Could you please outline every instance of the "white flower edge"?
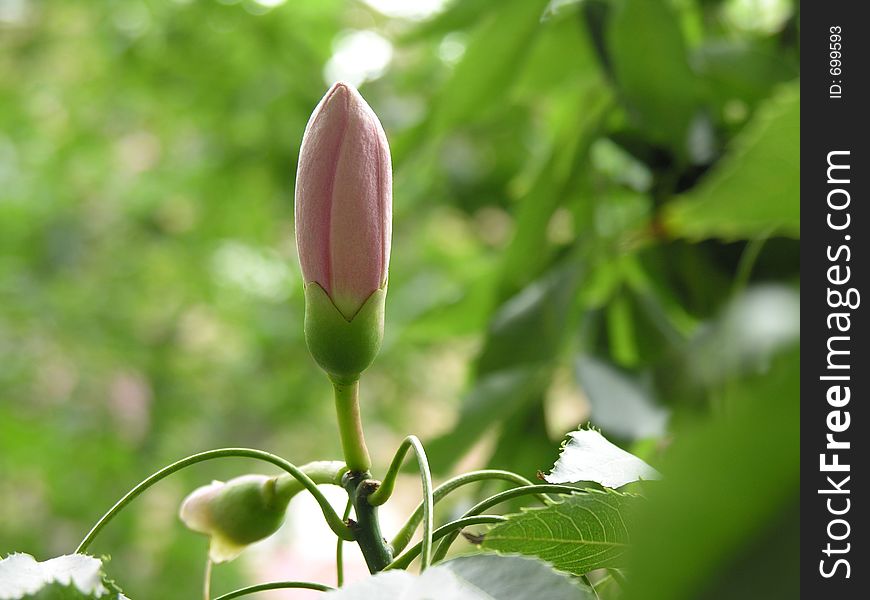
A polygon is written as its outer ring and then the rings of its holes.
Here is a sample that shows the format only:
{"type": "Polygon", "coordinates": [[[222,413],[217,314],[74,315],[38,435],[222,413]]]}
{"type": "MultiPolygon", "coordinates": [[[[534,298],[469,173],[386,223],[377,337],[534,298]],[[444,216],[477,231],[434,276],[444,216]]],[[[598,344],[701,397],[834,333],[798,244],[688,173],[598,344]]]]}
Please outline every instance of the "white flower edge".
{"type": "MultiPolygon", "coordinates": [[[[103,584],[102,561],[94,557],[81,554],[66,555],[39,562],[33,556],[23,553],[13,553],[0,561],[0,600],[18,600],[26,596],[36,594],[46,586],[56,583],[65,586],[73,586],[80,592],[98,599],[111,593],[103,584]]],[[[119,595],[118,600],[128,600],[123,595],[119,595]]]]}
{"type": "Polygon", "coordinates": [[[617,446],[605,438],[599,431],[589,428],[570,432],[561,452],[550,473],[544,476],[545,481],[552,484],[566,484],[589,481],[614,489],[641,480],[661,479],[661,474],[641,459],[617,446]]]}

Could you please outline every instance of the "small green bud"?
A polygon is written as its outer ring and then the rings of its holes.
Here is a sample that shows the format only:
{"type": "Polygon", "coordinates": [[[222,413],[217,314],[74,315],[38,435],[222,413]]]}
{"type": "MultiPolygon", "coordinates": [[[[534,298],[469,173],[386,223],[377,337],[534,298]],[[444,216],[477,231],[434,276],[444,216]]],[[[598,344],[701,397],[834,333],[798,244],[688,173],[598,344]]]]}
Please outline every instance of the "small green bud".
{"type": "Polygon", "coordinates": [[[290,498],[299,490],[292,486],[279,486],[279,477],[269,477],[261,475],[245,475],[225,482],[215,481],[192,492],[183,502],[180,511],[180,517],[188,528],[210,536],[210,558],[217,563],[232,560],[248,545],[268,537],[281,527],[290,498]]]}
{"type": "Polygon", "coordinates": [[[372,363],[378,352],[383,338],[386,285],[372,293],[353,317],[349,320],[342,314],[321,286],[315,282],[309,282],[305,287],[306,308],[304,329],[309,350],[320,367],[324,369],[334,382],[345,384],[355,382],[361,373],[372,363]]]}
{"type": "MultiPolygon", "coordinates": [[[[246,546],[269,536],[278,530],[283,522],[289,501],[297,494],[305,489],[302,483],[290,474],[285,473],[274,477],[262,475],[246,475],[224,482],[216,481],[195,490],[184,499],[180,511],[180,518],[189,529],[210,536],[209,554],[212,561],[217,563],[231,560],[240,554],[246,546]]],[[[315,484],[341,485],[342,477],[349,469],[342,461],[315,461],[299,467],[315,484]]]]}

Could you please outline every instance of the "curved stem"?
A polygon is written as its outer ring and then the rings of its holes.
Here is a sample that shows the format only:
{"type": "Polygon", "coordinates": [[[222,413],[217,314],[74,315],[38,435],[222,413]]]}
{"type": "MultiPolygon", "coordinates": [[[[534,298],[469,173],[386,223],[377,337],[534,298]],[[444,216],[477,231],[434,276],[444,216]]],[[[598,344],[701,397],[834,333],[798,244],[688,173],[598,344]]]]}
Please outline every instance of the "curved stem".
{"type": "Polygon", "coordinates": [[[421,555],[421,572],[429,566],[432,549],[434,522],[434,498],[430,468],[422,444],[416,436],[410,435],[404,439],[396,453],[385,477],[379,488],[368,498],[370,504],[377,505],[385,503],[392,493],[399,470],[406,454],[409,449],[413,449],[417,459],[423,491],[422,513],[423,527],[423,537],[421,555]]]}
{"type": "MultiPolygon", "coordinates": [[[[459,475],[444,482],[433,491],[433,503],[436,504],[448,494],[460,487],[474,482],[491,479],[503,480],[515,483],[521,486],[528,486],[535,485],[531,481],[513,472],[501,470],[488,469],[475,471],[459,475]]],[[[423,517],[424,504],[422,501],[395,536],[390,544],[395,554],[401,552],[411,540],[416,529],[423,517]]],[[[547,496],[541,495],[542,502],[547,503],[547,496]]]]}
{"type": "MultiPolygon", "coordinates": [[[[433,534],[433,541],[437,540],[449,534],[459,531],[465,527],[478,524],[492,524],[507,521],[506,517],[495,515],[477,515],[479,516],[465,517],[448,523],[438,528],[433,534]]],[[[384,570],[402,569],[406,569],[410,564],[421,552],[424,543],[421,541],[410,548],[387,566],[384,570]]]]}
{"type": "Polygon", "coordinates": [[[588,587],[594,597],[595,600],[600,600],[600,596],[586,573],[580,576],[581,581],[588,587]]]}
{"type": "Polygon", "coordinates": [[[751,277],[752,271],[769,236],[766,232],[762,237],[752,239],[748,241],[738,263],[736,272],[732,286],[731,295],[736,297],[741,292],[745,289],[751,277]]]}
{"type": "Polygon", "coordinates": [[[364,438],[359,406],[359,380],[349,383],[343,383],[333,382],[337,417],[340,437],[346,464],[350,471],[365,473],[371,468],[371,462],[364,438]]]}
{"type": "MultiPolygon", "coordinates": [[[[317,485],[333,485],[341,487],[341,481],[344,474],[348,469],[343,461],[312,461],[298,467],[304,473],[317,485]]],[[[291,497],[305,489],[304,485],[292,475],[285,473],[278,477],[276,483],[276,490],[279,496],[291,497]]]]}
{"type": "MultiPolygon", "coordinates": [[[[336,565],[337,587],[341,587],[343,585],[344,573],[343,552],[344,542],[343,538],[337,537],[336,556],[336,565]]],[[[348,520],[353,504],[351,499],[349,496],[342,519],[345,523],[348,520]]]]}
{"type": "Polygon", "coordinates": [[[343,539],[353,540],[353,533],[339,517],[315,483],[306,474],[293,464],[278,456],[264,451],[245,448],[223,448],[195,454],[164,467],[141,482],[128,492],[98,520],[76,549],[76,554],[85,552],[96,536],[123,508],[148,488],[168,476],[188,466],[216,458],[235,457],[252,458],[268,462],[284,470],[295,477],[313,495],[320,506],[326,520],[333,532],[343,539]]]}
{"type": "Polygon", "coordinates": [[[222,595],[214,600],[229,600],[243,596],[263,591],[294,588],[299,589],[307,589],[326,592],[335,590],[332,587],[322,584],[312,582],[298,581],[281,581],[254,585],[238,589],[222,595]]]}
{"type": "Polygon", "coordinates": [[[384,504],[393,493],[397,477],[407,452],[411,447],[410,438],[414,436],[408,436],[402,442],[396,451],[385,475],[378,488],[369,496],[368,500],[371,505],[376,506],[384,504]]]}
{"type": "MultiPolygon", "coordinates": [[[[577,488],[561,485],[548,484],[544,485],[537,485],[514,488],[495,495],[482,501],[467,511],[462,518],[478,515],[488,509],[500,503],[514,498],[532,494],[551,493],[557,493],[568,494],[580,492],[577,488]]],[[[436,562],[444,558],[451,545],[458,535],[458,532],[453,532],[442,541],[433,555],[433,562],[436,562]]]]}

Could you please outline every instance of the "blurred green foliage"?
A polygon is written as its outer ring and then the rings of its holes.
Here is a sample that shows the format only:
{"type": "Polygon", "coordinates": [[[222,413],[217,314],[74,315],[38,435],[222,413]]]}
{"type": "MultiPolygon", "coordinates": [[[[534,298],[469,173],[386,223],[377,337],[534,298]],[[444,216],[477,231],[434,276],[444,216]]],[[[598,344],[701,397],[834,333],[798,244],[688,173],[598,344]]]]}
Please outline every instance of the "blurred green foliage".
{"type": "MultiPolygon", "coordinates": [[[[364,416],[376,464],[382,469],[405,432],[420,433],[439,476],[449,472],[473,447],[478,461],[529,475],[552,464],[562,435],[586,418],[654,464],[669,463],[669,441],[675,439],[674,478],[680,484],[728,449],[710,443],[691,453],[679,441],[727,430],[728,416],[771,387],[763,372],[798,339],[798,6],[787,0],[455,0],[426,17],[390,14],[416,3],[338,0],[105,0],[0,0],[0,554],[16,549],[43,558],[71,551],[93,520],[124,491],[159,466],[200,449],[234,445],[262,447],[297,462],[338,456],[329,387],[309,356],[302,335],[302,297],[293,237],[293,177],[303,125],[333,76],[353,78],[384,123],[393,147],[395,226],[385,349],[363,381],[364,416]]],[[[134,598],[189,598],[198,593],[205,541],[180,528],[175,511],[183,494],[212,477],[229,478],[251,466],[231,461],[178,475],[110,526],[97,546],[113,555],[111,570],[134,598]]],[[[781,500],[797,460],[792,435],[764,429],[765,411],[742,422],[758,452],[778,443],[786,448],[780,484],[753,514],[754,519],[781,500]]],[[[787,361],[778,367],[777,381],[796,377],[798,365],[787,361]]],[[[225,568],[220,586],[241,583],[241,573],[225,568]]],[[[786,397],[779,410],[796,411],[797,397],[786,397]]]]}

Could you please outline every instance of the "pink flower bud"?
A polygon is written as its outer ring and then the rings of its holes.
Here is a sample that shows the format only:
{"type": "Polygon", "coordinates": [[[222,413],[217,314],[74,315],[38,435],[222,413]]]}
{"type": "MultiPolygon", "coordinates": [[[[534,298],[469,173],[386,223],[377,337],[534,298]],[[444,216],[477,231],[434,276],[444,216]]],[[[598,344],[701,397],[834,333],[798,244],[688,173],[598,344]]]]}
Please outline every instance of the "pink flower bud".
{"type": "Polygon", "coordinates": [[[345,318],[351,320],[370,296],[386,285],[391,241],[392,181],[389,146],[383,129],[376,115],[355,88],[340,81],[332,86],[317,106],[307,125],[300,150],[295,195],[296,237],[302,272],[306,284],[313,282],[319,284],[345,318]]]}

